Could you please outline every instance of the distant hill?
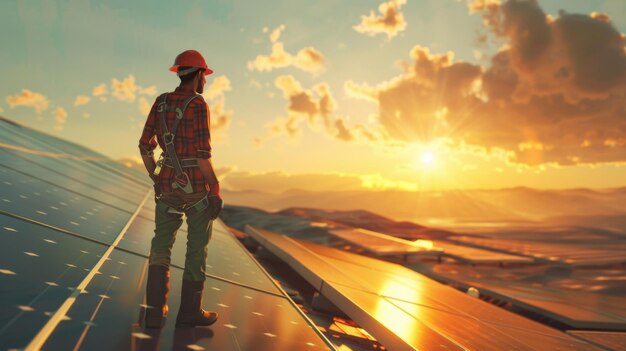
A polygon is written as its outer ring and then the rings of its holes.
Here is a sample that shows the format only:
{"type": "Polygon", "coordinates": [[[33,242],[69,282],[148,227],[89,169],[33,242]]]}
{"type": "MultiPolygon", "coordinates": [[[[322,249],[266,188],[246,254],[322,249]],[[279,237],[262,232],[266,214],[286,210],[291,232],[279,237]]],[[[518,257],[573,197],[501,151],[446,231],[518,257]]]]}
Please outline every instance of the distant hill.
{"type": "Polygon", "coordinates": [[[406,221],[396,221],[365,210],[345,211],[337,211],[323,210],[308,208],[290,208],[276,213],[279,214],[296,216],[302,218],[307,218],[313,221],[332,224],[336,223],[358,228],[363,228],[375,231],[382,232],[409,239],[442,239],[453,233],[446,231],[427,227],[406,221]]]}
{"type": "Polygon", "coordinates": [[[230,204],[251,206],[273,211],[279,211],[291,208],[315,208],[321,210],[346,211],[367,211],[398,220],[404,220],[430,226],[468,222],[533,222],[555,217],[572,216],[626,216],[626,188],[594,190],[588,189],[554,190],[541,190],[522,187],[508,189],[488,190],[405,192],[407,191],[355,191],[318,193],[301,190],[293,190],[280,194],[269,194],[258,191],[224,191],[225,200],[230,204]]]}

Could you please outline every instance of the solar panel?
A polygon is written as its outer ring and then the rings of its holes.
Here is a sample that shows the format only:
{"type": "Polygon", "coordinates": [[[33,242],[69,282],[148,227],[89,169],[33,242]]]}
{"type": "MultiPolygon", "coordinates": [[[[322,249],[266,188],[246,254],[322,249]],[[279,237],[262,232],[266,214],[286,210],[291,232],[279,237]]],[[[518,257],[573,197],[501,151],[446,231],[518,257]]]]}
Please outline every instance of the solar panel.
{"type": "MultiPolygon", "coordinates": [[[[534,257],[541,261],[546,262],[560,263],[573,266],[606,265],[626,262],[626,242],[623,238],[619,239],[612,237],[604,237],[604,240],[597,238],[591,241],[585,241],[583,246],[578,243],[569,243],[565,240],[558,242],[550,242],[545,238],[543,240],[523,240],[475,237],[471,236],[458,236],[453,239],[460,243],[470,244],[479,247],[490,248],[507,252],[516,253],[534,257]]],[[[553,235],[557,239],[562,236],[553,235]]]]}
{"type": "Polygon", "coordinates": [[[110,180],[105,182],[85,173],[78,173],[83,177],[77,177],[77,173],[71,169],[65,168],[63,172],[53,172],[41,166],[36,162],[16,156],[12,153],[0,150],[0,156],[4,163],[2,167],[11,171],[15,172],[18,177],[23,176],[26,178],[35,178],[45,183],[54,185],[60,188],[71,191],[84,196],[126,211],[130,213],[134,210],[135,203],[141,200],[147,189],[142,187],[144,189],[143,194],[139,194],[137,185],[131,188],[116,186],[116,181],[110,180]],[[79,180],[79,178],[88,178],[88,181],[84,180],[79,180]]]}
{"type": "Polygon", "coordinates": [[[0,203],[0,211],[13,214],[65,230],[73,232],[79,232],[82,236],[104,242],[111,243],[129,218],[131,214],[77,194],[52,185],[6,168],[0,167],[0,189],[2,189],[0,203]]]}
{"type": "Polygon", "coordinates": [[[101,274],[97,275],[87,287],[88,294],[80,295],[67,314],[70,319],[60,323],[42,348],[52,350],[71,350],[79,347],[84,350],[107,349],[119,350],[140,349],[148,344],[158,344],[158,349],[259,350],[329,350],[304,318],[293,307],[285,297],[272,295],[207,277],[203,298],[204,307],[218,312],[220,316],[216,324],[210,328],[196,328],[196,333],[174,330],[175,308],[180,302],[180,283],[182,279],[182,269],[172,268],[169,301],[171,310],[166,325],[159,333],[143,329],[139,325],[141,306],[144,302],[145,280],[147,259],[114,249],[109,259],[100,270],[101,274]]]}
{"type": "Polygon", "coordinates": [[[402,350],[425,349],[429,350],[446,349],[500,350],[504,349],[529,350],[537,349],[541,345],[548,345],[548,349],[573,350],[594,350],[593,346],[561,332],[509,312],[431,280],[418,273],[401,266],[305,242],[267,231],[247,226],[246,232],[299,273],[323,295],[388,348],[402,350]]]}
{"type": "MultiPolygon", "coordinates": [[[[209,245],[204,307],[220,312],[218,323],[210,328],[174,330],[173,319],[160,331],[145,330],[139,326],[144,300],[148,251],[154,228],[154,203],[145,177],[80,146],[1,120],[0,127],[0,231],[0,349],[81,349],[96,350],[127,349],[181,349],[330,350],[333,346],[314,326],[219,220],[214,222],[213,237],[209,245]]],[[[180,286],[184,263],[186,229],[182,227],[173,250],[172,280],[170,306],[174,318],[180,298],[180,286]]]]}
{"type": "Polygon", "coordinates": [[[595,331],[569,331],[568,334],[572,335],[590,342],[610,349],[617,350],[626,350],[626,332],[595,331]]]}
{"type": "Polygon", "coordinates": [[[436,257],[440,255],[442,250],[434,247],[428,248],[419,246],[413,242],[406,240],[359,228],[355,229],[342,229],[330,230],[329,233],[360,247],[361,247],[379,256],[398,256],[396,255],[429,256],[436,257]]]}
{"type": "Polygon", "coordinates": [[[429,246],[395,237],[385,234],[359,228],[355,229],[331,230],[329,233],[360,247],[378,256],[403,256],[434,257],[445,256],[471,263],[531,263],[535,261],[531,258],[464,246],[454,244],[443,241],[428,241],[429,246]]]}
{"type": "Polygon", "coordinates": [[[23,347],[47,321],[52,313],[69,297],[73,290],[87,274],[105,251],[107,246],[78,238],[38,225],[0,214],[0,312],[0,344],[5,348],[16,348],[23,347]]]}

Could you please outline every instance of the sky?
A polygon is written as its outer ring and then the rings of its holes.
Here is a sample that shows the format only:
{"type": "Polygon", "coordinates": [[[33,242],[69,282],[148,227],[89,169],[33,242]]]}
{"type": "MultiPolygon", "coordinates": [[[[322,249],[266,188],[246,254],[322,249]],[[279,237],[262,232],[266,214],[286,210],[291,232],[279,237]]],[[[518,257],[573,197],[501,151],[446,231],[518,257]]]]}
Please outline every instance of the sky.
{"type": "Polygon", "coordinates": [[[478,0],[304,1],[140,1],[1,1],[0,6],[0,78],[0,115],[27,126],[89,147],[114,159],[139,161],[137,144],[148,111],[158,94],[174,90],[179,80],[169,69],[178,53],[188,49],[200,50],[215,73],[208,77],[204,95],[211,112],[213,163],[225,189],[281,192],[295,188],[317,191],[483,189],[524,186],[538,188],[601,188],[626,186],[626,59],[624,35],[626,31],[626,2],[619,0],[519,1],[478,0]]]}

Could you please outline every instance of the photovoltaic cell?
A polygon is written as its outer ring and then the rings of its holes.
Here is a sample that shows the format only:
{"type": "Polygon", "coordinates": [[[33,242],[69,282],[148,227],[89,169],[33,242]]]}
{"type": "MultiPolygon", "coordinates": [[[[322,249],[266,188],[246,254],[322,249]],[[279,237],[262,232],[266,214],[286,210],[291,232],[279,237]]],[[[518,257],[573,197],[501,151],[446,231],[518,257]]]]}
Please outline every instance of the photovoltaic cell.
{"type": "Polygon", "coordinates": [[[248,227],[246,231],[274,254],[281,258],[306,279],[334,304],[389,349],[464,350],[535,350],[541,344],[552,350],[596,350],[593,346],[561,332],[514,314],[462,293],[450,287],[442,285],[404,267],[370,258],[297,240],[264,230],[248,227]],[[342,275],[353,278],[345,280],[342,275]]]}
{"type": "Polygon", "coordinates": [[[139,182],[130,178],[121,176],[114,172],[106,170],[95,165],[95,164],[104,162],[100,160],[76,160],[69,158],[41,155],[7,149],[3,149],[3,153],[0,157],[0,163],[13,168],[18,168],[14,164],[19,160],[22,165],[30,163],[38,165],[40,169],[31,175],[43,177],[49,174],[55,174],[65,176],[68,180],[80,182],[101,189],[118,196],[130,195],[141,198],[141,194],[148,184],[139,182]]]}
{"type": "MultiPolygon", "coordinates": [[[[35,335],[45,341],[44,350],[76,349],[99,350],[122,349],[183,349],[328,350],[330,344],[298,310],[219,220],[214,223],[213,239],[210,243],[204,306],[220,312],[219,322],[210,328],[174,330],[172,317],[164,330],[156,333],[142,328],[138,323],[143,312],[148,252],[154,224],[153,202],[149,201],[128,231],[123,231],[150,184],[145,175],[129,169],[83,147],[0,120],[0,138],[4,144],[0,152],[0,212],[0,283],[0,349],[27,347],[35,335]],[[73,299],[70,294],[77,294],[76,287],[83,281],[88,287],[73,299]],[[106,245],[121,237],[118,250],[106,245]],[[95,271],[97,262],[104,264],[95,271]],[[68,305],[68,311],[58,309],[68,305]]],[[[180,285],[183,271],[186,230],[181,229],[172,261],[181,268],[172,267],[172,289],[169,302],[174,311],[180,301],[180,285]]]]}
{"type": "Polygon", "coordinates": [[[127,349],[140,350],[203,350],[325,350],[329,349],[303,318],[284,297],[279,297],[207,277],[203,298],[203,307],[219,312],[219,320],[210,328],[199,328],[188,330],[174,330],[174,323],[180,299],[180,286],[183,270],[171,268],[171,288],[169,296],[170,313],[165,326],[159,333],[139,327],[142,311],[147,263],[146,258],[115,250],[97,275],[87,287],[88,294],[81,294],[68,313],[70,319],[61,323],[43,346],[43,350],[69,350],[76,349],[89,350],[102,349],[104,344],[108,349],[123,350],[127,349]]]}
{"type": "Polygon", "coordinates": [[[34,224],[0,214],[0,344],[4,348],[23,348],[72,292],[92,268],[106,249],[106,246],[78,238],[34,224]]]}
{"type": "Polygon", "coordinates": [[[573,335],[584,340],[586,340],[613,350],[626,350],[626,332],[595,331],[582,331],[568,331],[568,334],[573,335]]]}
{"type": "MultiPolygon", "coordinates": [[[[83,182],[75,180],[76,171],[71,169],[63,169],[63,173],[52,172],[34,163],[0,149],[0,165],[19,173],[41,177],[46,181],[64,189],[69,190],[112,206],[120,208],[131,213],[135,208],[137,202],[141,201],[143,195],[139,195],[139,185],[136,190],[132,192],[126,192],[124,197],[113,182],[97,182],[93,179],[83,182]],[[111,188],[115,189],[113,193],[111,188]]],[[[149,188],[145,187],[142,189],[144,196],[149,188]]]]}
{"type": "Polygon", "coordinates": [[[146,186],[150,184],[147,178],[130,169],[124,169],[122,165],[111,161],[103,156],[85,148],[65,142],[49,136],[43,136],[33,137],[28,134],[32,132],[25,128],[16,127],[5,123],[0,123],[0,135],[7,144],[25,148],[31,152],[9,150],[22,158],[29,159],[52,171],[71,172],[82,180],[90,182],[98,182],[106,184],[119,191],[122,196],[125,192],[138,192],[141,197],[142,185],[146,186]],[[86,159],[76,159],[67,156],[86,157],[86,159]],[[60,153],[65,156],[54,156],[60,153]],[[138,184],[141,190],[136,189],[138,184]]]}
{"type": "Polygon", "coordinates": [[[0,121],[0,136],[5,140],[12,140],[16,142],[15,145],[16,145],[28,148],[45,148],[46,151],[57,152],[62,152],[75,155],[99,157],[102,157],[102,155],[80,145],[68,142],[44,133],[39,132],[32,129],[0,121]]]}
{"type": "Polygon", "coordinates": [[[85,236],[99,241],[111,243],[130,217],[130,213],[118,210],[35,179],[2,167],[0,167],[0,210],[24,217],[85,236]]]}

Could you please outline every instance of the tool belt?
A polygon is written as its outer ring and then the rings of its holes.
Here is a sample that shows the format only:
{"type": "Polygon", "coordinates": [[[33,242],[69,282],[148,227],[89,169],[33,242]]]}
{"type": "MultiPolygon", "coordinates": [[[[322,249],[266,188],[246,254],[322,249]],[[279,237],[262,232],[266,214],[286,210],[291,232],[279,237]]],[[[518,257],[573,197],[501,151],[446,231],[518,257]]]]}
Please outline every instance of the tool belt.
{"type": "Polygon", "coordinates": [[[203,211],[210,206],[209,199],[208,200],[209,194],[208,194],[202,198],[202,199],[191,205],[185,206],[181,208],[172,206],[166,202],[162,200],[160,200],[168,206],[167,212],[170,213],[186,214],[188,216],[203,211]]]}

